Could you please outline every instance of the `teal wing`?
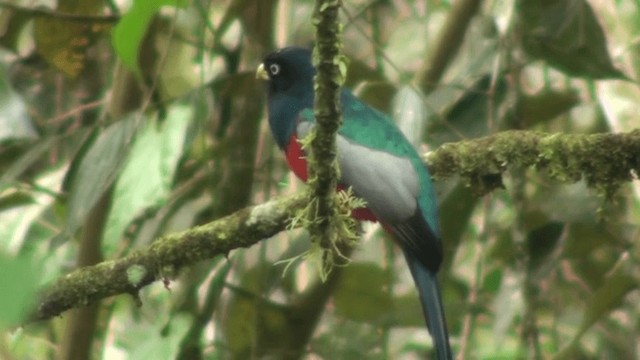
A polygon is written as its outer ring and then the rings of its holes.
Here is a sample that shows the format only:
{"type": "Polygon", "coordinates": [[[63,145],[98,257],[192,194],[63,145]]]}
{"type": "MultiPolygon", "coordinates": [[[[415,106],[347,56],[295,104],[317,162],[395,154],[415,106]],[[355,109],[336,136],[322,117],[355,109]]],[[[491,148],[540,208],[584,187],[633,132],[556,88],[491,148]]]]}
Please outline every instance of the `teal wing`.
{"type": "Polygon", "coordinates": [[[415,149],[395,124],[384,114],[370,107],[363,103],[350,93],[346,92],[342,95],[343,113],[343,125],[339,131],[340,135],[350,142],[367,148],[371,151],[390,155],[394,158],[383,158],[373,155],[367,166],[380,168],[381,180],[388,182],[390,186],[397,186],[396,182],[413,176],[417,178],[418,186],[415,198],[428,224],[437,237],[439,237],[439,228],[437,218],[437,206],[429,173],[415,149]],[[393,167],[392,162],[409,164],[400,169],[393,167]]]}
{"type": "MultiPolygon", "coordinates": [[[[343,123],[337,136],[338,158],[341,175],[340,182],[347,187],[352,187],[355,194],[367,202],[367,206],[378,219],[392,230],[397,239],[406,247],[432,269],[436,271],[440,264],[442,251],[439,236],[436,205],[429,174],[416,151],[399,129],[384,114],[369,107],[347,92],[342,95],[343,123]]],[[[307,109],[300,114],[297,132],[299,139],[307,135],[314,123],[312,109],[307,109]]]]}

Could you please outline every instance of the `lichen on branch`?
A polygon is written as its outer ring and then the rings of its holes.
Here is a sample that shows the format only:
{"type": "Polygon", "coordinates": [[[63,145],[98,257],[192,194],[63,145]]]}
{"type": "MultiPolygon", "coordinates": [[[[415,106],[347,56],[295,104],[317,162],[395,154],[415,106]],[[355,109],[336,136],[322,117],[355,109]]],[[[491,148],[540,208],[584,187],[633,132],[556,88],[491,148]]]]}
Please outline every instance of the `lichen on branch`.
{"type": "Polygon", "coordinates": [[[31,320],[42,320],[57,316],[67,310],[87,305],[110,296],[121,294],[133,294],[136,298],[139,290],[155,281],[175,277],[182,268],[195,264],[199,261],[227,254],[232,250],[242,247],[248,247],[283,230],[289,221],[306,202],[306,197],[303,193],[272,200],[263,204],[243,209],[233,214],[204,225],[160,237],[148,248],[137,251],[124,258],[103,262],[96,265],[78,269],[66,275],[41,292],[39,304],[31,316],[31,320]]]}
{"type": "Polygon", "coordinates": [[[510,169],[532,167],[561,182],[570,183],[584,179],[589,187],[602,192],[609,197],[615,192],[621,183],[631,181],[640,174],[640,130],[635,130],[629,133],[619,134],[604,133],[600,134],[553,134],[529,131],[507,131],[481,138],[445,144],[425,156],[426,162],[434,179],[443,179],[460,174],[478,195],[482,195],[502,186],[502,174],[510,169]]]}
{"type": "Polygon", "coordinates": [[[341,35],[342,27],[337,18],[341,4],[340,0],[317,0],[313,17],[313,23],[316,27],[316,44],[313,56],[313,60],[317,70],[314,82],[315,97],[314,112],[316,124],[311,134],[308,146],[309,154],[308,161],[310,196],[306,212],[312,242],[317,245],[322,253],[319,257],[323,263],[320,272],[323,278],[332,267],[337,242],[341,241],[340,228],[352,228],[344,223],[351,221],[338,213],[339,202],[335,192],[339,176],[337,157],[336,135],[341,123],[340,88],[344,81],[346,73],[346,65],[342,49],[341,35]]]}

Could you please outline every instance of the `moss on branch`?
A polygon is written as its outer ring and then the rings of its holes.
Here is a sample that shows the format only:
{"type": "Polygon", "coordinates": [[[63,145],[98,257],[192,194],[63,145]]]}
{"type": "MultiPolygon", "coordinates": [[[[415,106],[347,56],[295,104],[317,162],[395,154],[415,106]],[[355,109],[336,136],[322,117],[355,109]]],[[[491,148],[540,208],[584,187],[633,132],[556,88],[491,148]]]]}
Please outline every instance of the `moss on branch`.
{"type": "Polygon", "coordinates": [[[69,309],[86,305],[110,296],[127,293],[136,297],[139,290],[156,280],[172,278],[185,266],[192,265],[199,261],[227,254],[232,250],[242,247],[248,247],[285,229],[289,220],[306,202],[306,197],[303,193],[272,200],[263,204],[241,210],[233,214],[204,225],[164,236],[158,239],[148,248],[137,251],[126,257],[116,260],[106,261],[96,265],[78,269],[60,279],[41,293],[39,304],[32,318],[38,320],[54,317],[69,309]]]}
{"type": "MultiPolygon", "coordinates": [[[[346,65],[342,54],[341,27],[338,18],[341,0],[316,0],[313,22],[316,27],[315,46],[313,58],[317,71],[314,81],[315,92],[314,115],[316,124],[311,134],[308,148],[310,149],[308,161],[310,197],[306,210],[307,226],[311,234],[312,241],[320,251],[321,266],[320,273],[325,277],[332,267],[333,259],[336,254],[336,243],[346,237],[340,235],[339,229],[353,227],[344,223],[354,221],[339,215],[337,210],[339,206],[336,191],[338,173],[336,135],[341,123],[340,88],[344,82],[346,65]]],[[[354,238],[348,232],[346,238],[354,238]]]]}
{"type": "MultiPolygon", "coordinates": [[[[299,193],[291,196],[275,199],[263,204],[247,208],[205,225],[161,237],[150,246],[121,259],[103,262],[97,265],[79,269],[61,278],[42,292],[38,307],[33,315],[33,319],[47,319],[59,315],[69,309],[84,306],[110,296],[127,293],[137,296],[139,290],[154,281],[174,277],[180,269],[200,261],[226,254],[234,249],[251,246],[286,229],[291,219],[308,204],[307,193],[299,193]]],[[[476,193],[485,193],[502,186],[502,174],[511,169],[533,168],[546,172],[551,178],[567,183],[585,179],[588,186],[599,191],[605,190],[609,195],[624,182],[635,180],[640,172],[640,129],[629,133],[581,135],[553,134],[523,131],[510,131],[479,139],[446,144],[426,156],[428,168],[436,181],[459,175],[468,181],[476,193]]]]}
{"type": "Polygon", "coordinates": [[[619,134],[554,134],[526,131],[508,131],[477,139],[445,144],[425,157],[432,175],[436,180],[448,178],[454,175],[462,176],[477,194],[483,194],[502,187],[502,174],[509,169],[533,167],[548,174],[551,178],[564,182],[575,182],[584,179],[589,187],[602,191],[609,195],[613,194],[622,182],[630,181],[640,173],[640,130],[635,130],[629,133],[619,134]]]}

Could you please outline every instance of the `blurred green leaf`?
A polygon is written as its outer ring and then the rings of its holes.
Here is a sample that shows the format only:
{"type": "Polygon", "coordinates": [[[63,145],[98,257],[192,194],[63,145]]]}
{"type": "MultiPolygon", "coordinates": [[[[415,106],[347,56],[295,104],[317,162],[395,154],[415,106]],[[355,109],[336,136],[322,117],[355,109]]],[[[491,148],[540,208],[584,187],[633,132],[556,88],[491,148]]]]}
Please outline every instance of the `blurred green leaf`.
{"type": "Polygon", "coordinates": [[[502,274],[500,288],[493,302],[493,308],[496,309],[495,315],[496,317],[493,326],[493,336],[495,343],[499,345],[507,336],[518,315],[522,313],[523,304],[522,293],[522,278],[510,272],[502,274]]]}
{"type": "Polygon", "coordinates": [[[222,325],[224,335],[227,340],[226,345],[230,353],[236,355],[237,358],[248,358],[258,336],[258,329],[256,325],[260,316],[269,318],[270,327],[274,327],[276,323],[282,324],[286,323],[285,317],[283,313],[279,311],[273,312],[273,308],[264,306],[256,306],[259,300],[254,298],[250,298],[241,294],[235,294],[230,300],[225,312],[222,325]]]}
{"type": "Polygon", "coordinates": [[[551,252],[552,252],[561,236],[564,228],[564,224],[559,222],[551,222],[530,231],[527,235],[528,252],[530,257],[530,267],[534,268],[538,267],[551,252]]]}
{"type": "Polygon", "coordinates": [[[36,263],[28,256],[24,255],[16,257],[12,257],[0,252],[0,293],[3,293],[0,297],[0,329],[18,325],[23,319],[35,300],[37,288],[40,284],[38,280],[40,272],[36,263]]]}
{"type": "Polygon", "coordinates": [[[386,44],[384,53],[389,59],[394,64],[400,65],[404,69],[411,72],[418,71],[421,63],[416,59],[423,59],[424,55],[428,49],[429,29],[429,22],[428,20],[417,15],[412,16],[390,28],[386,31],[388,38],[386,44]],[[421,41],[410,41],[415,39],[421,39],[421,41]]]}
{"type": "Polygon", "coordinates": [[[6,71],[4,66],[0,65],[0,143],[9,139],[32,139],[37,138],[37,134],[32,124],[31,119],[27,112],[27,108],[21,97],[13,90],[11,85],[8,81],[6,71]]]}
{"type": "Polygon", "coordinates": [[[540,124],[545,123],[570,110],[575,106],[578,105],[580,100],[576,91],[570,90],[564,90],[546,89],[533,95],[520,95],[515,106],[515,119],[518,123],[527,127],[531,127],[540,124]]]}
{"type": "Polygon", "coordinates": [[[144,210],[150,207],[161,206],[167,199],[170,192],[177,164],[182,155],[186,132],[193,114],[189,107],[183,106],[171,107],[166,120],[160,123],[151,119],[147,119],[138,133],[133,143],[124,167],[116,183],[112,204],[107,223],[103,244],[104,253],[108,255],[117,248],[123,234],[130,222],[144,210]]]}
{"type": "Polygon", "coordinates": [[[186,315],[182,316],[174,316],[169,324],[164,327],[161,332],[160,327],[160,322],[164,317],[158,315],[156,324],[146,324],[137,329],[138,334],[133,333],[131,334],[134,338],[139,340],[128,355],[128,358],[132,360],[144,360],[148,359],[161,360],[171,360],[176,358],[181,340],[188,329],[190,319],[186,315]],[[154,330],[152,325],[157,326],[154,330]]]}
{"type": "Polygon", "coordinates": [[[607,244],[614,244],[616,239],[611,232],[602,224],[591,222],[585,219],[584,221],[568,223],[568,231],[567,240],[563,248],[564,256],[569,259],[586,259],[591,255],[596,253],[597,249],[607,246],[607,244]]]}
{"type": "Polygon", "coordinates": [[[134,0],[132,6],[129,10],[121,19],[117,26],[113,29],[112,42],[117,55],[126,67],[137,75],[141,75],[138,59],[140,45],[143,40],[152,17],[164,6],[185,7],[187,2],[183,0],[134,0]]]}
{"type": "Polygon", "coordinates": [[[0,211],[1,211],[15,207],[30,204],[34,202],[34,200],[30,193],[23,190],[19,190],[5,195],[0,195],[0,211]]]}
{"type": "Polygon", "coordinates": [[[271,47],[273,39],[271,30],[274,26],[274,22],[276,18],[275,12],[273,10],[278,1],[274,0],[248,1],[246,0],[236,0],[231,2],[230,10],[230,14],[237,13],[239,20],[242,21],[244,34],[252,38],[252,40],[267,47],[271,47]]]}
{"type": "MultiPolygon", "coordinates": [[[[209,284],[205,295],[206,299],[203,306],[198,306],[196,318],[191,323],[189,329],[181,341],[178,354],[174,359],[189,359],[193,358],[199,354],[204,346],[205,341],[203,338],[207,321],[205,320],[212,316],[214,312],[218,307],[221,301],[221,296],[222,292],[225,288],[225,283],[232,266],[232,262],[226,261],[216,272],[209,284]]],[[[220,258],[217,260],[225,261],[220,258]]]]}
{"type": "Polygon", "coordinates": [[[606,38],[593,10],[586,0],[520,0],[517,12],[522,29],[522,43],[528,54],[535,58],[543,59],[553,66],[570,75],[597,79],[610,78],[627,78],[624,74],[613,65],[608,52],[606,38]]]}
{"type": "MultiPolygon", "coordinates": [[[[498,118],[496,109],[500,106],[506,95],[508,89],[505,76],[501,75],[494,81],[491,74],[485,74],[461,94],[457,100],[446,112],[442,121],[429,123],[427,132],[433,146],[438,146],[444,143],[489,135],[490,115],[496,122],[498,118]]],[[[497,127],[498,123],[492,126],[497,127]]]]}
{"type": "Polygon", "coordinates": [[[7,158],[1,157],[2,161],[10,162],[0,178],[0,191],[4,191],[8,187],[31,166],[36,162],[56,144],[56,139],[52,137],[48,137],[50,138],[42,139],[32,145],[23,146],[23,153],[18,155],[9,153],[7,158]]]}
{"type": "MultiPolygon", "coordinates": [[[[21,189],[16,187],[2,192],[9,197],[15,191],[25,192],[24,196],[28,196],[32,199],[27,203],[18,204],[9,207],[0,212],[0,253],[4,248],[8,253],[37,252],[38,247],[55,236],[64,225],[57,222],[52,226],[49,220],[56,200],[52,193],[57,191],[65,173],[65,167],[41,174],[32,181],[37,187],[21,189]]],[[[45,261],[53,260],[53,261],[65,259],[59,254],[46,252],[37,254],[47,257],[45,261]]],[[[41,279],[51,280],[51,276],[56,276],[58,271],[49,271],[41,275],[41,279]]],[[[60,218],[54,218],[54,221],[60,221],[60,218]]]]}
{"type": "Polygon", "coordinates": [[[550,219],[562,222],[580,222],[591,221],[597,212],[601,200],[590,190],[586,187],[586,182],[582,181],[577,183],[568,185],[556,184],[542,185],[537,188],[531,199],[536,210],[544,214],[550,219]]]}
{"type": "Polygon", "coordinates": [[[411,293],[392,297],[392,306],[388,307],[383,315],[385,320],[388,318],[388,323],[395,327],[426,327],[419,298],[417,291],[411,293]]]}
{"type": "Polygon", "coordinates": [[[500,288],[502,283],[503,271],[501,268],[495,268],[485,275],[483,282],[483,291],[491,293],[496,293],[500,288]]]}
{"type": "Polygon", "coordinates": [[[462,241],[462,237],[470,222],[470,218],[479,200],[479,197],[473,195],[469,187],[465,186],[462,181],[458,181],[452,189],[444,196],[439,196],[440,202],[439,210],[440,216],[440,225],[445,252],[445,259],[444,263],[447,268],[453,265],[451,261],[462,241]]]}
{"type": "Polygon", "coordinates": [[[360,83],[365,82],[377,83],[384,82],[389,83],[388,79],[383,76],[380,72],[372,68],[365,62],[355,57],[350,57],[348,63],[347,77],[344,86],[353,90],[356,90],[360,83]]]}
{"type": "Polygon", "coordinates": [[[585,316],[579,330],[579,334],[586,332],[592,325],[621,304],[625,296],[631,291],[637,288],[639,284],[638,281],[631,276],[623,272],[626,271],[624,266],[619,266],[615,272],[611,276],[607,277],[602,287],[599,288],[588,301],[585,312],[585,316]]]}
{"type": "Polygon", "coordinates": [[[621,304],[628,293],[638,288],[638,280],[632,276],[626,274],[626,266],[618,266],[611,275],[607,277],[603,284],[588,300],[583,319],[575,336],[571,340],[567,346],[554,356],[554,359],[574,358],[575,354],[580,351],[578,345],[584,334],[598,321],[615,309],[621,304]]]}
{"type": "MultiPolygon", "coordinates": [[[[72,21],[50,16],[37,16],[34,21],[34,35],[38,53],[48,62],[69,77],[74,78],[84,69],[86,58],[86,51],[104,31],[110,28],[109,24],[86,21],[72,21]]],[[[72,0],[62,0],[58,2],[56,10],[64,13],[90,15],[96,15],[102,10],[103,2],[99,0],[76,1],[72,0]]]]}
{"type": "Polygon", "coordinates": [[[391,113],[392,107],[392,99],[397,90],[395,86],[387,81],[376,81],[372,82],[363,82],[358,88],[358,92],[357,96],[364,102],[380,111],[388,114],[391,113]]]}
{"type": "Polygon", "coordinates": [[[25,28],[33,18],[33,14],[27,11],[19,9],[4,9],[0,14],[0,27],[3,31],[0,35],[0,46],[8,49],[15,53],[19,53],[19,40],[25,28]]]}
{"type": "Polygon", "coordinates": [[[387,289],[387,277],[384,270],[376,264],[370,263],[354,263],[345,268],[341,277],[337,288],[334,294],[336,313],[348,319],[365,322],[378,322],[389,315],[389,310],[392,306],[392,302],[387,289]]]}
{"type": "Polygon", "coordinates": [[[414,147],[418,148],[422,143],[424,131],[427,123],[427,110],[421,92],[412,86],[403,86],[393,98],[393,117],[395,122],[402,131],[406,137],[410,140],[414,147]]]}
{"type": "Polygon", "coordinates": [[[100,132],[90,144],[86,153],[82,154],[77,166],[77,171],[72,175],[68,204],[67,225],[61,237],[72,236],[79,227],[83,225],[85,219],[89,212],[115,180],[120,171],[131,148],[131,143],[137,127],[137,120],[135,115],[130,116],[112,124],[100,132]]]}
{"type": "Polygon", "coordinates": [[[373,331],[369,325],[365,323],[342,320],[340,324],[324,331],[313,339],[310,346],[313,350],[315,356],[319,356],[320,359],[353,359],[384,360],[389,359],[389,355],[381,351],[382,347],[381,343],[384,337],[383,332],[373,331]]]}

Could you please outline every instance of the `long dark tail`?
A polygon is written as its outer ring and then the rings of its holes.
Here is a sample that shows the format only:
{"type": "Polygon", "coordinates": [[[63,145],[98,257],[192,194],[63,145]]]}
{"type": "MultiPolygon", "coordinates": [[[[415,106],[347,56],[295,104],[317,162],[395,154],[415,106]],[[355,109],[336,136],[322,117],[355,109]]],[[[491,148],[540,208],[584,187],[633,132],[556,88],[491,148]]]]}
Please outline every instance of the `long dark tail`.
{"type": "Polygon", "coordinates": [[[420,295],[421,302],[427,325],[433,340],[436,350],[438,360],[449,360],[454,358],[450,347],[448,334],[440,290],[435,273],[431,271],[414,256],[405,251],[405,257],[409,266],[420,295]]]}

